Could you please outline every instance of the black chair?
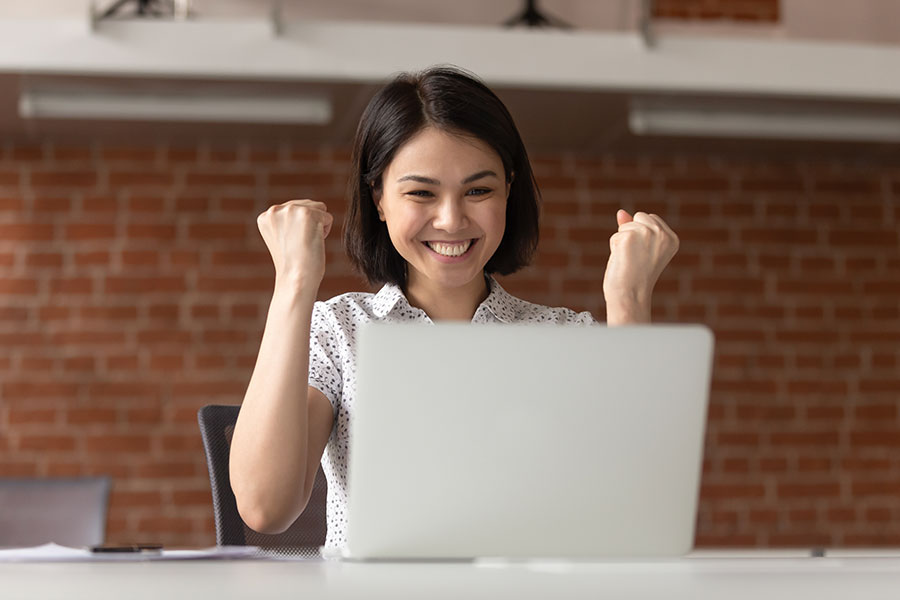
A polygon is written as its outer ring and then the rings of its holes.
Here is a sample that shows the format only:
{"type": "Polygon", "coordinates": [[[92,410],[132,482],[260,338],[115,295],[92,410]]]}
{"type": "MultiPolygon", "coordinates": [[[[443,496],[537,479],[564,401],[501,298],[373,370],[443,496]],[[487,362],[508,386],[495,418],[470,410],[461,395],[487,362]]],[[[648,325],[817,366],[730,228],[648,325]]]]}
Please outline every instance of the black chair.
{"type": "Polygon", "coordinates": [[[229,471],[230,443],[240,406],[208,405],[198,410],[198,420],[206,453],[213,499],[217,545],[246,545],[257,546],[269,552],[297,556],[316,556],[325,540],[327,526],[325,517],[327,485],[323,471],[319,468],[310,500],[305,510],[291,526],[283,533],[271,535],[257,532],[247,526],[240,517],[230,482],[229,471]]]}

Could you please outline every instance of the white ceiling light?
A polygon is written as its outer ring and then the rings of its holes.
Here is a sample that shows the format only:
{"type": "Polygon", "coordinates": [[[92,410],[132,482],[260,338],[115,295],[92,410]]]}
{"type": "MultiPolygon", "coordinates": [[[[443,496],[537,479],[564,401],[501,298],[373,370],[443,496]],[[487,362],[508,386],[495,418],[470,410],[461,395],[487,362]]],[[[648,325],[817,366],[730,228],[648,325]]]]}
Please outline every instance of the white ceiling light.
{"type": "Polygon", "coordinates": [[[629,126],[634,135],[689,136],[742,138],[888,142],[900,142],[900,110],[879,108],[833,108],[810,106],[767,105],[763,102],[756,105],[729,106],[710,102],[696,103],[677,101],[636,101],[631,104],[629,114],[629,126]]]}
{"type": "Polygon", "coordinates": [[[332,107],[328,98],[275,95],[256,95],[221,93],[141,93],[116,91],[26,90],[21,93],[19,101],[19,116],[24,119],[61,119],[206,122],[293,124],[325,125],[332,119],[332,107]]]}

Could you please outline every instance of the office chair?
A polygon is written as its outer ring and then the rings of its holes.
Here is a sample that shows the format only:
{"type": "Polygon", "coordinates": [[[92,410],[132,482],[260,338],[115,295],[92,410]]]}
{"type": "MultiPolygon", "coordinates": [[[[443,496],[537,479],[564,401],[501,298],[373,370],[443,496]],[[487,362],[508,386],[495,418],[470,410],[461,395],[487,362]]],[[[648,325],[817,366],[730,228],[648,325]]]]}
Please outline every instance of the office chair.
{"type": "Polygon", "coordinates": [[[0,546],[17,547],[35,546],[52,542],[62,545],[76,547],[100,545],[104,543],[108,503],[111,481],[108,476],[96,477],[23,479],[19,478],[0,478],[0,546]]]}
{"type": "Polygon", "coordinates": [[[230,443],[240,407],[224,405],[207,405],[198,410],[198,419],[206,455],[212,492],[217,545],[244,545],[257,546],[271,553],[296,556],[318,556],[319,547],[324,544],[327,526],[325,517],[327,485],[324,474],[319,468],[310,500],[305,510],[287,530],[279,534],[270,535],[257,532],[247,526],[240,517],[230,483],[229,470],[230,443]]]}

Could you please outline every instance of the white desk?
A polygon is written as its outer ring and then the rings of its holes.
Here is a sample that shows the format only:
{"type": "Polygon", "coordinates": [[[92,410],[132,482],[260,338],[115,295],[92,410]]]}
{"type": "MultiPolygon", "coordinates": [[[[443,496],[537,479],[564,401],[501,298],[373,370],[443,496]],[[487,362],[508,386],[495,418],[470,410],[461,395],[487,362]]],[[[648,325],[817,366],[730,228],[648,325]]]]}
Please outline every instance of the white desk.
{"type": "Polygon", "coordinates": [[[327,562],[253,561],[249,560],[117,563],[0,564],[0,596],[3,600],[38,599],[142,600],[211,599],[215,600],[284,598],[311,599],[442,599],[467,600],[471,598],[510,599],[579,599],[804,600],[892,599],[900,598],[900,557],[849,557],[839,558],[701,558],[640,563],[540,564],[405,563],[360,564],[327,562]]]}

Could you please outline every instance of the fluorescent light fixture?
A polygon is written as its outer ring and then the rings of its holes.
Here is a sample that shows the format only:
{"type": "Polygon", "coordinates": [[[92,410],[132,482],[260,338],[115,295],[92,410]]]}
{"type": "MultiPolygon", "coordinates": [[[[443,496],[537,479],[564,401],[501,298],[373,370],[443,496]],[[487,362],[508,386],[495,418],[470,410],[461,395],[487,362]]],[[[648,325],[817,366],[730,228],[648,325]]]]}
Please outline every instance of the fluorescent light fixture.
{"type": "Polygon", "coordinates": [[[21,93],[19,101],[19,116],[24,119],[65,119],[194,122],[218,122],[323,125],[329,123],[332,117],[331,103],[327,98],[277,95],[268,96],[227,93],[147,93],[104,91],[78,91],[26,90],[21,93]]]}
{"type": "Polygon", "coordinates": [[[900,110],[888,111],[881,107],[869,109],[813,106],[789,106],[743,105],[738,107],[720,106],[710,102],[691,104],[685,101],[666,102],[660,101],[647,102],[636,101],[630,106],[629,123],[631,132],[637,135],[688,136],[742,138],[816,140],[875,142],[900,142],[900,110]]]}

